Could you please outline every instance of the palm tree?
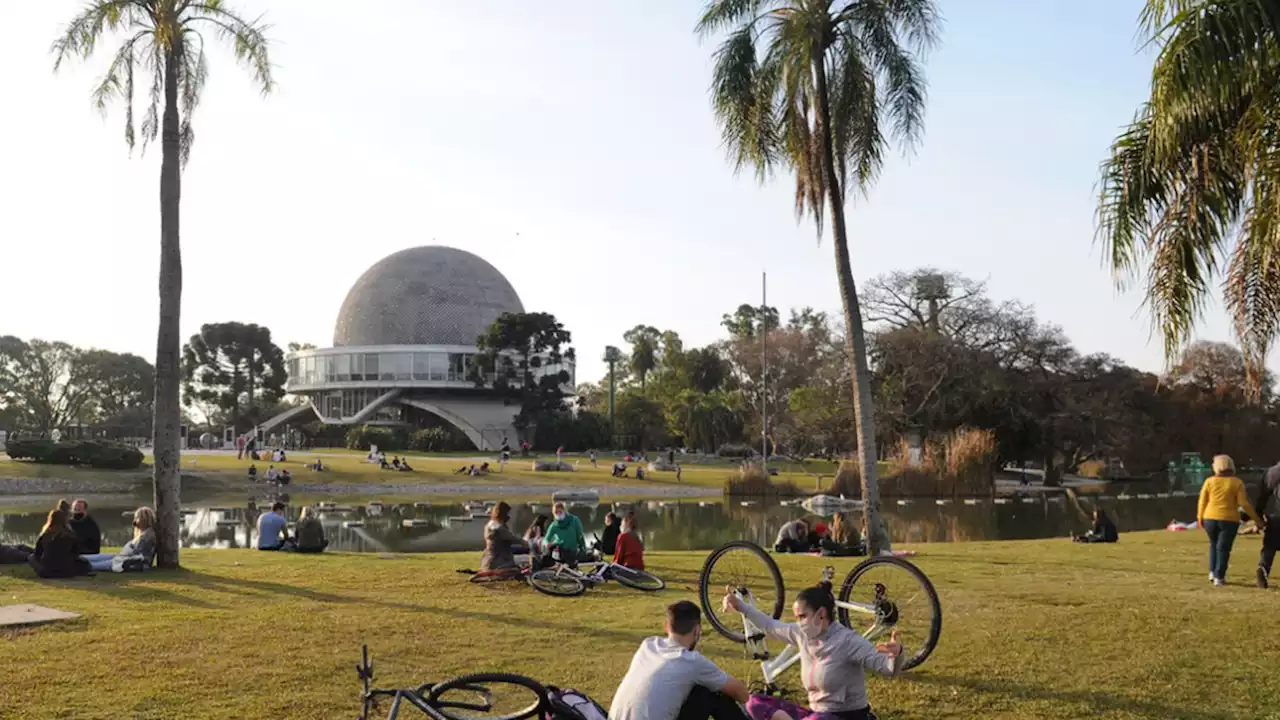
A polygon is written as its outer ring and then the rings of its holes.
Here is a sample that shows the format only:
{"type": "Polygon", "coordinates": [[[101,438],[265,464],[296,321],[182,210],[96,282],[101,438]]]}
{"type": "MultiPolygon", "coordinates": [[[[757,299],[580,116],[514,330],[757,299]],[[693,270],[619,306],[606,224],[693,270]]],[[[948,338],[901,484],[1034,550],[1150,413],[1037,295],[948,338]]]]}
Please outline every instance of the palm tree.
{"type": "Polygon", "coordinates": [[[853,361],[852,387],[866,523],[873,554],[889,547],[880,526],[873,402],[859,303],[851,267],[844,208],[850,182],[864,194],[878,174],[888,141],[884,130],[910,148],[920,138],[926,85],[916,59],[936,42],[939,21],[933,0],[712,0],[696,29],[702,35],[729,32],[716,53],[711,95],[725,143],[738,169],[751,165],[762,183],[779,165],[795,173],[795,209],[798,217],[813,216],[820,238],[829,206],[838,279],[847,329],[846,348],[853,361]]]}
{"type": "Polygon", "coordinates": [[[1196,322],[1215,283],[1223,279],[1223,295],[1246,359],[1251,393],[1256,400],[1263,382],[1265,358],[1280,329],[1280,94],[1275,93],[1280,61],[1280,4],[1271,0],[1148,0],[1139,22],[1152,47],[1159,48],[1152,74],[1150,95],[1126,130],[1114,141],[1109,158],[1102,163],[1097,233],[1118,283],[1124,287],[1145,267],[1146,301],[1162,337],[1167,359],[1172,363],[1191,338],[1196,322]]]}
{"type": "Polygon", "coordinates": [[[642,394],[645,390],[647,375],[657,367],[658,344],[662,336],[658,330],[651,326],[638,325],[624,334],[623,339],[632,345],[632,352],[630,360],[631,369],[639,378],[642,394]]]}
{"type": "Polygon", "coordinates": [[[119,100],[125,107],[125,139],[131,151],[140,137],[143,149],[161,135],[159,317],[155,368],[154,437],[154,499],[158,525],[157,565],[168,568],[178,567],[179,551],[180,313],[182,281],[179,214],[181,191],[181,169],[187,162],[194,137],[191,120],[208,76],[203,31],[209,31],[232,44],[236,58],[248,67],[264,94],[274,87],[263,25],[245,20],[224,6],[223,0],[93,0],[69,24],[52,46],[56,70],[71,59],[87,60],[104,40],[115,35],[124,39],[91,96],[100,110],[119,100]],[[135,78],[150,85],[141,125],[134,123],[135,78]]]}

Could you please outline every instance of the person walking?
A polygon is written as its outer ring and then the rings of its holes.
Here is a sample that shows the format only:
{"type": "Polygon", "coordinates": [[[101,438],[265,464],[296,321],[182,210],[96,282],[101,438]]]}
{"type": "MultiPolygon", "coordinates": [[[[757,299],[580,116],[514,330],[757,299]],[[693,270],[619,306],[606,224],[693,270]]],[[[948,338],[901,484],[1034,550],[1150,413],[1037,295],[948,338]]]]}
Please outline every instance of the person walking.
{"type": "Polygon", "coordinates": [[[1231,550],[1240,525],[1239,511],[1242,507],[1261,529],[1264,524],[1248,499],[1243,482],[1237,477],[1234,462],[1229,455],[1218,455],[1213,458],[1213,475],[1205,480],[1199,496],[1197,519],[1199,525],[1205,529],[1210,542],[1210,580],[1216,587],[1224,585],[1231,550]]]}
{"type": "Polygon", "coordinates": [[[1264,589],[1269,586],[1269,576],[1277,550],[1280,549],[1280,491],[1280,462],[1267,469],[1254,507],[1266,522],[1263,531],[1262,548],[1256,573],[1257,586],[1264,589]]]}

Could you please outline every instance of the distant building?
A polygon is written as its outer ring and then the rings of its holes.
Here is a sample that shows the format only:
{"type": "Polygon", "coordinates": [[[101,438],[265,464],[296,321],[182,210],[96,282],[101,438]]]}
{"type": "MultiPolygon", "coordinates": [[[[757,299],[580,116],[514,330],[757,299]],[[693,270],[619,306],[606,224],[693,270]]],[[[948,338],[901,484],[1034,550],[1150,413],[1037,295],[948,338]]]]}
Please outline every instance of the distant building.
{"type": "MultiPolygon", "coordinates": [[[[425,246],[398,251],[370,267],[348,292],[337,319],[332,348],[304,350],[288,354],[286,392],[306,397],[308,404],[277,416],[258,428],[261,432],[311,411],[325,424],[415,426],[431,424],[433,415],[460,429],[480,450],[497,449],[506,437],[513,447],[519,442],[512,421],[520,408],[492,392],[492,374],[478,387],[472,372],[472,358],[477,352],[476,341],[502,313],[523,313],[523,304],[509,281],[492,265],[472,253],[444,246],[425,246]]],[[[567,393],[574,387],[574,362],[568,359],[534,369],[535,377],[568,370],[567,393]]]]}

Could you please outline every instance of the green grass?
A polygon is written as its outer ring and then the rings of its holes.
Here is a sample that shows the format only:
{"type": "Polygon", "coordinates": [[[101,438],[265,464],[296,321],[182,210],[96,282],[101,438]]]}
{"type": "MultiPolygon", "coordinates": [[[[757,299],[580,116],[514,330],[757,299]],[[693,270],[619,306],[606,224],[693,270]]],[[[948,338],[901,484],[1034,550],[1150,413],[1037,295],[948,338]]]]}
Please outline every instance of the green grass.
{"type": "MultiPolygon", "coordinates": [[[[614,480],[609,473],[613,459],[600,457],[597,468],[592,468],[586,458],[566,456],[565,461],[576,465],[573,472],[533,472],[533,460],[514,458],[502,472],[496,472],[478,477],[452,474],[457,468],[474,461],[431,455],[410,456],[416,472],[406,473],[383,470],[365,461],[362,453],[346,452],[318,457],[328,470],[321,473],[306,469],[305,465],[316,460],[318,454],[332,451],[320,450],[313,453],[301,452],[289,453],[287,463],[275,463],[276,467],[289,469],[296,483],[336,485],[428,483],[478,485],[517,482],[528,485],[587,486],[602,488],[613,486],[664,488],[686,486],[705,487],[710,494],[719,494],[726,479],[736,472],[737,464],[728,462],[711,465],[685,465],[679,484],[673,472],[649,473],[644,481],[634,479],[635,463],[629,463],[628,478],[614,480]]],[[[146,470],[116,471],[44,465],[11,460],[0,454],[0,477],[55,478],[70,480],[147,482],[149,475],[146,470]]],[[[229,454],[213,455],[184,455],[181,471],[217,483],[242,484],[251,461],[229,454]]],[[[825,475],[824,487],[830,486],[835,464],[814,460],[802,467],[794,463],[781,464],[780,478],[793,480],[803,489],[817,490],[816,475],[825,475]]],[[[272,463],[267,459],[256,462],[261,478],[272,463]]]]}
{"type": "MultiPolygon", "coordinates": [[[[574,600],[545,597],[522,585],[474,586],[453,570],[476,565],[479,554],[304,556],[211,550],[185,552],[183,571],[48,581],[35,580],[27,568],[0,568],[0,594],[6,603],[34,602],[83,613],[78,621],[0,633],[0,665],[8,675],[0,690],[4,718],[93,717],[278,718],[353,717],[357,709],[354,665],[362,642],[371,645],[380,685],[409,685],[471,671],[506,670],[585,690],[607,705],[640,639],[659,631],[664,604],[696,595],[697,574],[706,553],[651,553],[648,564],[668,581],[669,590],[651,595],[606,585],[574,600]]],[[[953,718],[1181,718],[1201,720],[1276,717],[1280,701],[1280,644],[1273,629],[1277,595],[1243,585],[1259,548],[1256,537],[1239,540],[1232,569],[1235,586],[1208,587],[1201,534],[1128,534],[1115,546],[1078,546],[1063,540],[921,546],[917,561],[939,588],[945,615],[941,644],[925,665],[896,680],[872,679],[870,691],[877,713],[886,720],[953,718]]],[[[740,678],[750,669],[739,650],[707,628],[700,649],[740,678]]],[[[782,557],[789,593],[812,581],[823,564],[820,558],[782,557]]],[[[836,569],[845,573],[854,561],[841,560],[836,569]]]]}

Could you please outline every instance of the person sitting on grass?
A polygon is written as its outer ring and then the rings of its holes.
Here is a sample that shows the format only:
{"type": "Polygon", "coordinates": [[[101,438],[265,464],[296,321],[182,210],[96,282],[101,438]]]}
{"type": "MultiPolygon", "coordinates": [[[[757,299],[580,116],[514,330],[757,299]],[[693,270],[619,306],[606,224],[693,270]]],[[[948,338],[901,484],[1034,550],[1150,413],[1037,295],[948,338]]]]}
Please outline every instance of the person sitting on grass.
{"type": "Polygon", "coordinates": [[[257,549],[264,551],[276,551],[292,547],[287,532],[287,520],[284,514],[285,506],[283,502],[274,502],[269,513],[265,513],[258,519],[257,528],[258,534],[257,549]]]}
{"type": "Polygon", "coordinates": [[[644,570],[644,547],[640,539],[634,512],[630,512],[621,522],[621,531],[616,542],[616,550],[613,563],[633,569],[644,570]]]}
{"type": "Polygon", "coordinates": [[[58,578],[68,578],[92,573],[89,563],[80,558],[77,548],[78,540],[69,527],[67,513],[60,509],[55,508],[48,515],[44,526],[28,561],[38,577],[49,579],[58,578]]]}
{"type": "Polygon", "coordinates": [[[810,529],[808,523],[802,519],[797,519],[784,524],[780,529],[775,541],[775,552],[786,553],[802,553],[809,552],[812,548],[809,535],[810,529]]]}
{"type": "Polygon", "coordinates": [[[152,508],[143,506],[137,509],[134,514],[132,539],[117,554],[101,553],[82,556],[95,571],[108,571],[116,569],[116,557],[121,558],[120,562],[121,570],[125,569],[124,563],[143,568],[150,567],[154,559],[157,547],[157,539],[155,531],[156,516],[152,508]]]}
{"type": "Polygon", "coordinates": [[[469,469],[467,465],[463,465],[452,473],[456,475],[459,474],[467,474],[469,469]]]}
{"type": "Polygon", "coordinates": [[[258,472],[256,465],[251,463],[247,472],[249,482],[255,482],[257,478],[258,472]]]}
{"type": "Polygon", "coordinates": [[[318,472],[322,472],[326,469],[319,458],[316,458],[314,464],[306,467],[311,470],[318,472]]]}
{"type": "Polygon", "coordinates": [[[101,531],[95,520],[88,513],[87,501],[81,498],[75,500],[72,507],[71,519],[69,524],[78,541],[78,552],[83,555],[96,554],[101,551],[101,531]]]}
{"type": "Polygon", "coordinates": [[[407,458],[401,460],[399,471],[404,472],[413,472],[413,468],[409,464],[407,461],[407,458]]]}
{"type": "Polygon", "coordinates": [[[325,535],[322,523],[311,506],[302,508],[295,532],[296,547],[295,551],[301,553],[321,553],[328,545],[328,541],[325,535]]]}
{"type": "Polygon", "coordinates": [[[849,556],[861,556],[866,554],[865,544],[862,540],[853,523],[845,519],[845,514],[837,513],[833,519],[829,537],[822,540],[821,544],[823,555],[836,557],[849,556]]]}
{"type": "Polygon", "coordinates": [[[627,471],[627,466],[625,462],[615,462],[612,467],[611,476],[615,478],[626,478],[627,476],[626,469],[627,471]]]}
{"type": "Polygon", "coordinates": [[[599,542],[598,549],[605,555],[614,555],[617,541],[620,532],[621,521],[614,512],[607,512],[604,521],[605,525],[599,542]]]}
{"type": "Polygon", "coordinates": [[[397,470],[397,471],[401,469],[401,464],[400,460],[398,456],[393,457],[392,465],[393,469],[397,470]]]}
{"type": "Polygon", "coordinates": [[[549,554],[554,548],[559,548],[560,562],[574,566],[580,559],[585,560],[587,556],[587,548],[582,523],[577,517],[567,512],[564,502],[556,502],[553,506],[553,521],[549,524],[543,540],[544,552],[549,554]]]}
{"type": "Polygon", "coordinates": [[[508,526],[512,509],[508,503],[500,501],[491,511],[490,520],[484,530],[485,547],[480,566],[481,572],[517,568],[514,556],[516,550],[526,551],[525,545],[510,530],[508,526]]]}
{"type": "Polygon", "coordinates": [[[290,472],[286,469],[281,470],[277,478],[277,484],[281,486],[286,486],[290,484],[292,477],[290,472]]]}
{"type": "Polygon", "coordinates": [[[524,535],[524,541],[528,545],[530,553],[536,556],[543,554],[543,539],[549,519],[547,515],[543,514],[538,514],[527,529],[524,535]]]}
{"type": "Polygon", "coordinates": [[[486,461],[479,466],[478,471],[479,474],[488,474],[490,471],[490,464],[486,461]]]}
{"type": "Polygon", "coordinates": [[[666,606],[665,636],[647,637],[641,644],[615,693],[610,706],[608,720],[748,720],[740,705],[749,701],[748,687],[741,681],[729,675],[696,650],[701,634],[701,611],[695,603],[685,600],[666,606]]]}
{"type": "Polygon", "coordinates": [[[830,583],[825,582],[800,592],[792,605],[797,623],[781,622],[741,600],[731,587],[726,589],[723,605],[725,611],[733,610],[742,614],[769,638],[795,646],[798,650],[810,709],[802,707],[773,696],[753,695],[747,703],[747,710],[753,720],[795,720],[825,718],[855,720],[876,720],[869,705],[864,670],[871,670],[886,676],[894,676],[899,670],[902,648],[894,629],[889,643],[873,645],[858,633],[835,621],[835,602],[830,583]]]}
{"type": "Polygon", "coordinates": [[[1093,512],[1093,524],[1091,529],[1083,535],[1073,537],[1073,542],[1086,543],[1113,543],[1118,541],[1118,532],[1115,525],[1101,508],[1095,508],[1093,512]]]}

